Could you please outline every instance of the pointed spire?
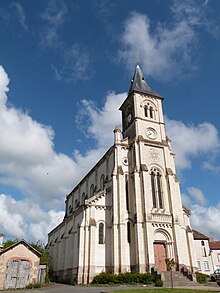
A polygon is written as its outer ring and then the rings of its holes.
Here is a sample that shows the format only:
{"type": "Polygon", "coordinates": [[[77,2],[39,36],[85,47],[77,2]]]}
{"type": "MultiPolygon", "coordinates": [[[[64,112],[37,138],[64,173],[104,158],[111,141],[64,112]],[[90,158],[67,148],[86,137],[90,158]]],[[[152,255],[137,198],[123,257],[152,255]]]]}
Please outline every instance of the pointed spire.
{"type": "Polygon", "coordinates": [[[132,91],[137,91],[137,92],[149,94],[154,96],[161,97],[160,95],[149,87],[147,83],[144,79],[144,77],[139,65],[137,64],[133,78],[131,81],[131,84],[128,95],[130,95],[132,91]]]}

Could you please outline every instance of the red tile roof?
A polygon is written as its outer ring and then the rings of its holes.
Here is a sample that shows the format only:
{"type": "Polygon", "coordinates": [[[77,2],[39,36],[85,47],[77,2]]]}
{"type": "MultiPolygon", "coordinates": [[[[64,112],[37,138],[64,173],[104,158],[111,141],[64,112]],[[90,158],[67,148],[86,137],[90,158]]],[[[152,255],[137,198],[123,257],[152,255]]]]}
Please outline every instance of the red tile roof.
{"type": "Polygon", "coordinates": [[[217,249],[215,250],[220,250],[220,241],[210,241],[209,243],[210,249],[214,250],[217,249]]]}
{"type": "Polygon", "coordinates": [[[201,240],[201,239],[204,240],[209,240],[209,237],[208,237],[200,232],[193,229],[193,235],[194,239],[201,240]]]}

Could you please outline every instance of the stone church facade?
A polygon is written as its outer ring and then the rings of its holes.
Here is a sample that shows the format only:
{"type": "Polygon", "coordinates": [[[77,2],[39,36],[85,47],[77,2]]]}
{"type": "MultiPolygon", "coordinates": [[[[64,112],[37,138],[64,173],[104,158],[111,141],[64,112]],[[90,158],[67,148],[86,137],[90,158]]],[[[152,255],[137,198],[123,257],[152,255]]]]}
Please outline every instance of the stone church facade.
{"type": "Polygon", "coordinates": [[[167,270],[166,259],[173,258],[177,264],[175,269],[180,270],[184,268],[194,272],[196,265],[196,260],[193,245],[193,236],[189,218],[189,211],[182,205],[179,182],[176,173],[174,155],[172,151],[170,141],[166,135],[162,106],[163,98],[148,86],[139,66],[137,65],[131,84],[128,96],[120,107],[122,114],[122,134],[118,126],[114,130],[114,144],[66,198],[66,213],[62,223],[50,232],[48,238],[48,250],[52,259],[51,266],[55,280],[71,283],[89,283],[95,275],[101,272],[117,273],[122,272],[147,272],[153,269],[161,272],[167,270]]]}

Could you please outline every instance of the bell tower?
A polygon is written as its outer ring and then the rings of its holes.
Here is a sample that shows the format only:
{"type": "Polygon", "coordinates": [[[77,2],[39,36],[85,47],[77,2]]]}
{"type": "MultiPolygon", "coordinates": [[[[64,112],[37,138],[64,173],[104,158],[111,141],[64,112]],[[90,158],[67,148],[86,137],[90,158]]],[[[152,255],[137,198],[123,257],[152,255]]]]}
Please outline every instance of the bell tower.
{"type": "Polygon", "coordinates": [[[162,106],[162,102],[163,98],[158,93],[151,89],[145,80],[139,65],[137,65],[135,71],[131,84],[127,98],[119,109],[122,111],[122,116],[123,138],[129,137],[130,139],[140,137],[140,136],[144,139],[155,141],[162,141],[166,139],[164,125],[162,106]]]}
{"type": "MultiPolygon", "coordinates": [[[[195,258],[193,254],[193,237],[191,231],[189,219],[189,215],[183,207],[181,198],[179,182],[176,174],[175,163],[175,157],[172,151],[170,141],[166,136],[164,119],[162,105],[163,98],[147,84],[139,65],[137,65],[131,83],[128,95],[120,108],[122,112],[122,131],[123,135],[122,146],[122,150],[127,145],[127,164],[122,171],[128,185],[126,196],[122,194],[120,196],[121,202],[128,202],[129,206],[124,221],[128,218],[133,223],[132,230],[134,241],[130,243],[131,251],[136,251],[131,261],[137,271],[144,272],[146,266],[161,271],[167,271],[166,259],[174,259],[178,268],[185,266],[192,271],[195,266],[195,258]]],[[[121,208],[118,214],[123,215],[125,208],[121,208]]]]}

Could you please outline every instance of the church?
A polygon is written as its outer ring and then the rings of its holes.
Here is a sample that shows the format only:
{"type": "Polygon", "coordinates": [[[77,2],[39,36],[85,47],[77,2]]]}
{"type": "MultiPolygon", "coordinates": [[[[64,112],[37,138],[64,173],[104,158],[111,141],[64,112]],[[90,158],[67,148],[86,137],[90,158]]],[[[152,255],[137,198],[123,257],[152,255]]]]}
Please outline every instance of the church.
{"type": "Polygon", "coordinates": [[[66,197],[66,210],[64,220],[49,233],[47,246],[51,259],[51,267],[54,279],[61,282],[84,284],[91,282],[94,276],[102,272],[118,273],[123,272],[149,272],[153,270],[159,272],[167,271],[166,259],[174,259],[176,264],[174,269],[178,271],[186,269],[194,273],[196,266],[196,259],[193,241],[193,235],[189,218],[190,212],[183,206],[180,193],[180,184],[176,174],[174,153],[171,148],[171,142],[166,135],[162,105],[163,97],[151,88],[145,80],[139,65],[137,64],[127,97],[120,108],[122,116],[122,131],[117,125],[114,130],[114,144],[70,193],[66,197]]]}

